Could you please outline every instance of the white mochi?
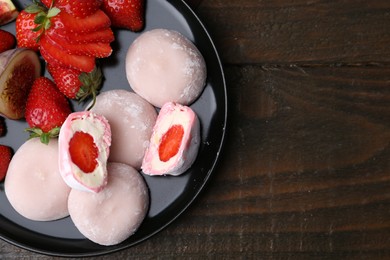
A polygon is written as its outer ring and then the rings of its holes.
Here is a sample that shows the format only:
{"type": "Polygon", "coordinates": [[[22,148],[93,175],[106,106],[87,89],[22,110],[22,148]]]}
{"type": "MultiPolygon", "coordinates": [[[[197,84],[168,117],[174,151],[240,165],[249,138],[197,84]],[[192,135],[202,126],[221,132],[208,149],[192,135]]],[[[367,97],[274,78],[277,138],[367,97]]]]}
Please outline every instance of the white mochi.
{"type": "Polygon", "coordinates": [[[112,90],[100,93],[97,97],[95,106],[90,110],[96,113],[104,116],[108,121],[111,127],[112,139],[108,161],[115,162],[125,163],[137,169],[140,169],[145,151],[149,144],[149,142],[157,117],[157,113],[154,107],[145,100],[136,94],[129,91],[117,89],[119,90],[112,90]]]}
{"type": "Polygon", "coordinates": [[[68,216],[67,202],[70,189],[63,180],[59,172],[58,159],[58,143],[56,139],[51,139],[48,145],[41,143],[39,139],[35,138],[27,141],[18,149],[11,160],[5,181],[5,193],[10,203],[17,212],[28,219],[39,221],[47,221],[59,219],[68,216]]]}
{"type": "Polygon", "coordinates": [[[132,167],[121,163],[108,163],[108,184],[100,193],[92,193],[73,189],[69,196],[68,204],[70,216],[78,230],[88,239],[98,244],[107,246],[118,244],[125,240],[133,234],[134,234],[141,224],[145,217],[149,206],[149,193],[145,182],[139,172],[132,167]]]}
{"type": "Polygon", "coordinates": [[[134,91],[152,104],[157,107],[161,107],[167,102],[176,102],[184,105],[188,105],[192,103],[199,97],[205,86],[207,72],[205,61],[202,55],[195,45],[188,39],[177,31],[162,29],[155,29],[143,33],[132,43],[128,50],[126,57],[126,73],[129,84],[134,91]]]}

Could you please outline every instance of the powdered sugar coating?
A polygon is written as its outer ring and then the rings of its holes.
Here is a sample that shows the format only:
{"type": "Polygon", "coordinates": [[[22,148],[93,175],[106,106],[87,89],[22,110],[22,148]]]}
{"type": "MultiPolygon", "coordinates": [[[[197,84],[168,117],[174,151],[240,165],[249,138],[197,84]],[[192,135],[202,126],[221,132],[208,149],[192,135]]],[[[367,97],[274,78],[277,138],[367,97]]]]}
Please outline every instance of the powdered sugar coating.
{"type": "Polygon", "coordinates": [[[139,172],[133,168],[125,164],[117,163],[109,163],[108,166],[109,177],[107,186],[100,193],[92,193],[76,190],[72,190],[69,196],[68,204],[70,216],[75,225],[82,234],[87,238],[96,243],[107,246],[117,244],[123,241],[136,232],[146,215],[149,205],[149,193],[145,182],[139,172]]]}
{"type": "Polygon", "coordinates": [[[108,121],[111,127],[112,139],[109,161],[125,163],[137,169],[140,169],[145,151],[149,144],[149,140],[157,117],[157,113],[154,107],[145,100],[136,94],[125,90],[120,89],[116,90],[112,90],[100,93],[97,97],[95,106],[90,110],[96,113],[104,116],[108,121]]]}
{"type": "Polygon", "coordinates": [[[10,203],[17,212],[28,219],[39,221],[47,221],[59,219],[68,216],[68,211],[67,202],[70,189],[62,179],[59,172],[58,159],[58,143],[56,139],[51,139],[48,145],[41,143],[38,138],[27,140],[17,151],[11,161],[5,181],[5,193],[10,203]]]}
{"type": "Polygon", "coordinates": [[[64,181],[72,188],[93,192],[98,192],[103,189],[107,182],[107,160],[110,151],[109,148],[111,144],[111,133],[110,126],[106,118],[101,115],[96,114],[90,111],[79,111],[70,114],[62,125],[58,140],[59,144],[59,167],[60,173],[64,181]],[[74,134],[79,131],[90,134],[98,150],[98,156],[96,159],[97,165],[93,171],[86,173],[81,170],[77,165],[73,163],[69,149],[70,148],[69,144],[74,134]]]}
{"type": "Polygon", "coordinates": [[[144,173],[150,175],[171,175],[176,176],[185,172],[194,162],[197,156],[200,144],[200,122],[195,112],[189,107],[171,102],[164,104],[159,113],[151,138],[150,144],[145,154],[141,168],[144,173]],[[179,149],[176,154],[166,161],[162,161],[159,155],[159,148],[164,137],[164,136],[173,125],[179,125],[183,127],[184,133],[179,149]]]}
{"type": "Polygon", "coordinates": [[[162,29],[156,29],[145,32],[136,39],[129,48],[126,57],[126,72],[127,78],[131,87],[134,91],[156,107],[160,107],[167,102],[176,102],[185,105],[189,105],[197,99],[205,86],[207,70],[204,58],[195,45],[188,39],[177,31],[162,29]]]}

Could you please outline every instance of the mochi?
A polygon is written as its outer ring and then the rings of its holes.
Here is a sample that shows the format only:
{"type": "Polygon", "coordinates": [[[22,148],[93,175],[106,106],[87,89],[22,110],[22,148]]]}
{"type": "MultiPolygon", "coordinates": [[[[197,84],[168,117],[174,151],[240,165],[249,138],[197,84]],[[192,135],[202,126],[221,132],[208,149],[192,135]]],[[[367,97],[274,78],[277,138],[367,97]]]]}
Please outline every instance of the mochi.
{"type": "Polygon", "coordinates": [[[173,30],[161,29],[155,29],[143,33],[131,44],[127,52],[126,59],[126,76],[131,88],[138,94],[156,107],[161,107],[167,102],[176,102],[184,105],[188,105],[192,103],[199,97],[205,86],[207,73],[205,60],[196,46],[187,38],[178,32],[173,30]]]}
{"type": "Polygon", "coordinates": [[[108,159],[111,162],[118,162],[125,163],[139,170],[141,166],[145,151],[149,144],[149,140],[157,117],[156,109],[152,105],[135,93],[121,89],[102,92],[96,97],[96,102],[91,111],[104,116],[108,121],[111,127],[112,137],[112,143],[110,149],[110,155],[108,159]]]}
{"type": "Polygon", "coordinates": [[[4,185],[6,195],[11,205],[19,214],[31,220],[42,221],[47,221],[59,219],[68,216],[68,211],[67,202],[70,189],[62,179],[59,172],[58,159],[58,141],[55,139],[50,140],[49,144],[43,144],[38,138],[27,141],[17,150],[12,159],[9,166],[4,185]]]}
{"type": "Polygon", "coordinates": [[[132,167],[121,163],[108,163],[108,184],[100,193],[91,193],[73,189],[69,196],[68,204],[70,216],[77,229],[88,239],[98,244],[108,246],[120,243],[135,233],[143,221],[149,208],[149,194],[147,186],[140,173],[132,167]]]}
{"type": "Polygon", "coordinates": [[[158,116],[156,124],[154,127],[149,146],[145,154],[141,168],[144,173],[150,175],[172,175],[176,176],[185,172],[193,163],[197,156],[200,144],[200,125],[199,120],[195,112],[189,107],[171,102],[167,102],[161,109],[158,116]]]}
{"type": "Polygon", "coordinates": [[[111,129],[107,120],[104,116],[88,111],[72,112],[65,120],[61,128],[59,136],[59,165],[60,173],[63,179],[71,188],[94,192],[98,192],[104,188],[107,183],[107,162],[110,151],[111,139],[111,129]]]}

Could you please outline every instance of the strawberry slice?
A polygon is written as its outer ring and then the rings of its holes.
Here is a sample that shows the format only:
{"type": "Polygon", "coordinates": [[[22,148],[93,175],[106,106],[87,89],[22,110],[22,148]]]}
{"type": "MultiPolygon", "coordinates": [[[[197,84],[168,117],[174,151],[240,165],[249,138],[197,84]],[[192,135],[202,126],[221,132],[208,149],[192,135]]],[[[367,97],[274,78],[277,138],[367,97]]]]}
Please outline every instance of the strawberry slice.
{"type": "Polygon", "coordinates": [[[46,35],[40,39],[40,49],[42,57],[46,60],[46,62],[76,69],[85,72],[90,72],[94,69],[95,65],[95,58],[90,56],[82,55],[77,55],[69,54],[54,42],[52,42],[46,35]]]}
{"type": "Polygon", "coordinates": [[[106,43],[110,43],[114,41],[115,37],[111,28],[107,28],[98,31],[86,33],[76,33],[69,35],[65,32],[65,33],[58,30],[50,30],[50,35],[54,38],[52,39],[56,39],[60,37],[63,41],[68,41],[69,43],[78,44],[91,43],[95,42],[106,43]]]}
{"type": "Polygon", "coordinates": [[[81,131],[76,131],[69,142],[69,151],[71,158],[72,162],[79,167],[82,171],[86,173],[90,173],[94,171],[98,164],[97,162],[98,154],[98,149],[94,141],[93,137],[89,134],[81,131]]]}
{"type": "Polygon", "coordinates": [[[78,19],[69,14],[65,12],[60,12],[57,17],[63,24],[64,28],[68,33],[72,34],[77,32],[82,33],[92,32],[104,29],[109,28],[111,24],[110,18],[101,10],[97,10],[95,13],[87,17],[78,19]]]}
{"type": "Polygon", "coordinates": [[[56,8],[57,7],[71,15],[78,18],[84,18],[93,14],[99,9],[101,5],[103,0],[85,0],[81,1],[63,0],[57,0],[55,4],[56,4],[56,8]]]}
{"type": "Polygon", "coordinates": [[[12,149],[8,146],[4,145],[0,145],[0,181],[2,181],[5,177],[8,170],[8,167],[10,163],[12,156],[12,149]]]}
{"type": "Polygon", "coordinates": [[[104,58],[110,56],[112,52],[112,49],[109,43],[92,43],[74,44],[70,43],[65,39],[55,34],[46,34],[45,36],[52,42],[56,45],[61,47],[63,49],[69,54],[79,55],[83,55],[100,58],[104,58]]]}
{"type": "Polygon", "coordinates": [[[184,134],[184,129],[182,125],[174,125],[170,127],[170,128],[163,136],[161,142],[159,146],[159,156],[161,161],[166,162],[171,158],[175,156],[179,150],[184,134]]]}

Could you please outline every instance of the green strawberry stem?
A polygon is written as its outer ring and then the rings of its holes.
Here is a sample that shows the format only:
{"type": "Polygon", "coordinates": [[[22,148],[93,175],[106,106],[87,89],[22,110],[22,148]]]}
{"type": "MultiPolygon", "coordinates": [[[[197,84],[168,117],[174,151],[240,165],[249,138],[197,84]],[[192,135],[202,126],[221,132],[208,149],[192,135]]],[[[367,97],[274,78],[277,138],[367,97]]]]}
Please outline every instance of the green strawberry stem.
{"type": "Polygon", "coordinates": [[[92,96],[92,101],[91,105],[87,108],[87,112],[88,111],[95,105],[96,101],[96,97],[101,87],[103,79],[103,74],[101,69],[97,66],[96,65],[94,69],[92,72],[88,73],[81,73],[79,77],[79,79],[82,84],[82,86],[77,94],[77,98],[79,102],[82,102],[86,100],[86,98],[92,96]]]}
{"type": "Polygon", "coordinates": [[[40,33],[36,40],[38,42],[45,31],[49,29],[51,25],[50,19],[60,13],[60,9],[55,7],[52,7],[49,9],[40,2],[41,1],[34,0],[32,4],[26,7],[25,10],[28,13],[37,14],[34,20],[34,23],[38,25],[32,30],[36,32],[40,31],[40,33]]]}
{"type": "Polygon", "coordinates": [[[40,141],[44,144],[48,144],[51,138],[55,138],[59,136],[60,128],[61,127],[56,127],[52,129],[48,132],[43,132],[42,129],[41,129],[37,127],[32,127],[34,128],[26,128],[25,130],[26,132],[30,132],[29,139],[36,138],[40,138],[40,141]]]}

